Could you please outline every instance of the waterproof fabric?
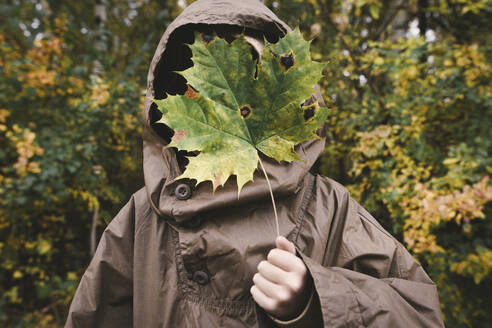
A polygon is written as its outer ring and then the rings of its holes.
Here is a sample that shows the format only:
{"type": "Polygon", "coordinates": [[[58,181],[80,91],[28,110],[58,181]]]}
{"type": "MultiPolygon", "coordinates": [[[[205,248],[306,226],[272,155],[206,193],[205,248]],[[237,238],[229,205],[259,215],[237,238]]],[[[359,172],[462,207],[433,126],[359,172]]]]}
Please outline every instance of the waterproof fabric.
{"type": "MultiPolygon", "coordinates": [[[[246,184],[238,201],[235,183],[232,179],[213,194],[211,184],[191,185],[189,181],[173,181],[181,172],[179,157],[172,149],[163,148],[166,143],[165,130],[159,131],[152,123],[155,119],[150,98],[165,96],[160,89],[171,90],[179,80],[171,71],[184,56],[177,44],[187,27],[198,28],[200,24],[224,24],[262,31],[268,37],[282,36],[289,28],[257,0],[225,1],[199,0],[191,5],[168,27],[158,46],[149,71],[147,94],[143,117],[145,187],[135,193],[127,204],[112,221],[103,234],[96,252],[80,283],[71,305],[65,327],[272,327],[276,325],[253,300],[249,292],[257,266],[274,246],[275,228],[273,211],[265,179],[257,171],[254,181],[246,184]],[[176,197],[175,190],[187,190],[186,185],[192,191],[184,197],[176,197]]],[[[436,287],[421,267],[397,240],[385,231],[372,216],[354,201],[343,186],[325,177],[312,175],[309,170],[324,147],[324,141],[320,139],[302,143],[295,148],[304,161],[281,165],[264,157],[265,166],[271,179],[277,202],[281,233],[295,244],[313,279],[315,292],[309,314],[312,320],[300,320],[297,327],[443,327],[436,287]]]]}

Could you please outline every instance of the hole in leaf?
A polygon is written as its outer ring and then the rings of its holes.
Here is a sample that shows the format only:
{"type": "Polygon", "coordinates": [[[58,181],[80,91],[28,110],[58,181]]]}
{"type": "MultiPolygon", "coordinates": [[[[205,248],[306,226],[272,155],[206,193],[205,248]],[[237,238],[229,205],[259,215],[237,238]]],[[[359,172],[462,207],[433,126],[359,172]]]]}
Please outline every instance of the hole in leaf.
{"type": "Polygon", "coordinates": [[[245,106],[241,106],[239,110],[241,116],[245,119],[249,118],[251,116],[252,112],[252,108],[248,105],[243,105],[245,106]]]}
{"type": "Polygon", "coordinates": [[[314,116],[316,109],[315,103],[304,108],[303,116],[305,121],[309,120],[310,118],[314,116]]]}
{"type": "Polygon", "coordinates": [[[282,55],[280,57],[280,63],[284,68],[286,71],[292,67],[293,65],[294,67],[295,61],[294,56],[292,52],[288,53],[290,54],[282,55]]]}

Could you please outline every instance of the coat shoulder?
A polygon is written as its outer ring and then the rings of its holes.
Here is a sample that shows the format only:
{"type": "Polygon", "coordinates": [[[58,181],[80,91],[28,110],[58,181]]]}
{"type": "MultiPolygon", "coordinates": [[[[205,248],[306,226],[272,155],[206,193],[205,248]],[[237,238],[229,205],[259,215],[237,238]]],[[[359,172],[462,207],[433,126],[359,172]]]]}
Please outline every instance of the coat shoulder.
{"type": "Polygon", "coordinates": [[[351,197],[349,191],[344,186],[332,179],[322,176],[317,176],[308,217],[314,226],[310,231],[324,231],[323,236],[318,236],[319,244],[324,245],[322,261],[323,265],[343,267],[370,272],[372,276],[385,277],[392,275],[400,276],[396,259],[397,253],[402,247],[398,241],[382,227],[374,217],[351,197]]]}
{"type": "Polygon", "coordinates": [[[332,214],[331,218],[337,220],[336,224],[342,224],[346,229],[346,225],[357,224],[361,222],[370,226],[378,232],[374,233],[384,235],[384,238],[390,238],[393,242],[398,243],[396,239],[382,227],[380,223],[364,208],[355,200],[351,197],[350,193],[346,187],[334,180],[324,176],[317,176],[316,184],[316,188],[314,192],[314,198],[326,200],[326,210],[331,210],[332,214]]]}
{"type": "Polygon", "coordinates": [[[151,217],[154,212],[151,207],[149,203],[147,191],[146,187],[142,187],[141,189],[136,192],[132,195],[132,200],[134,205],[135,219],[135,235],[140,231],[142,226],[146,225],[149,221],[151,217]]]}
{"type": "Polygon", "coordinates": [[[331,197],[335,197],[338,199],[344,199],[345,197],[349,197],[349,192],[345,186],[334,180],[325,176],[319,175],[315,175],[316,183],[316,188],[317,188],[316,192],[321,192],[326,195],[330,195],[331,197]]]}
{"type": "Polygon", "coordinates": [[[149,204],[145,187],[143,187],[132,195],[128,201],[111,221],[106,228],[106,233],[114,233],[123,234],[121,233],[136,235],[143,225],[145,225],[153,212],[149,204]]]}

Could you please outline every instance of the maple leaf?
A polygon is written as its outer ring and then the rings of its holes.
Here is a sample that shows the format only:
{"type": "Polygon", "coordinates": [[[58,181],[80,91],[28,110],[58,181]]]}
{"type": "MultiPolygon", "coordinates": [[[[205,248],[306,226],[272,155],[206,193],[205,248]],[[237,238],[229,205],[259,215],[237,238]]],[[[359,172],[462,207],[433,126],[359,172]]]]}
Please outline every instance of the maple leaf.
{"type": "Polygon", "coordinates": [[[222,186],[232,174],[237,176],[238,196],[244,184],[253,180],[253,174],[258,165],[259,158],[258,151],[279,161],[302,160],[295,151],[294,146],[302,141],[319,138],[314,132],[322,126],[328,113],[327,108],[319,107],[317,102],[308,106],[300,105],[314,93],[313,87],[322,76],[323,64],[311,60],[309,50],[310,42],[304,40],[299,30],[295,29],[275,44],[266,43],[261,56],[261,63],[253,59],[250,46],[242,36],[231,43],[219,38],[211,40],[196,34],[194,43],[190,45],[194,66],[180,73],[184,76],[189,84],[185,95],[170,96],[162,100],[154,100],[163,115],[159,123],[164,123],[176,132],[168,146],[188,151],[200,151],[196,157],[190,157],[185,170],[177,179],[185,178],[196,179],[197,183],[204,181],[212,181],[214,191],[218,186],[222,186]]]}

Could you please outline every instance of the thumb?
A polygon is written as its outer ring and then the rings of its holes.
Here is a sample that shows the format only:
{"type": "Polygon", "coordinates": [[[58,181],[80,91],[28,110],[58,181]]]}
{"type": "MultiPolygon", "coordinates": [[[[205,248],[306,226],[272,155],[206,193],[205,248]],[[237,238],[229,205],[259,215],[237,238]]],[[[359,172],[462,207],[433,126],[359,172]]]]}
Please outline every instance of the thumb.
{"type": "Polygon", "coordinates": [[[276,247],[283,250],[287,251],[293,254],[297,254],[296,253],[295,245],[284,237],[282,236],[278,236],[276,239],[276,247]]]}

